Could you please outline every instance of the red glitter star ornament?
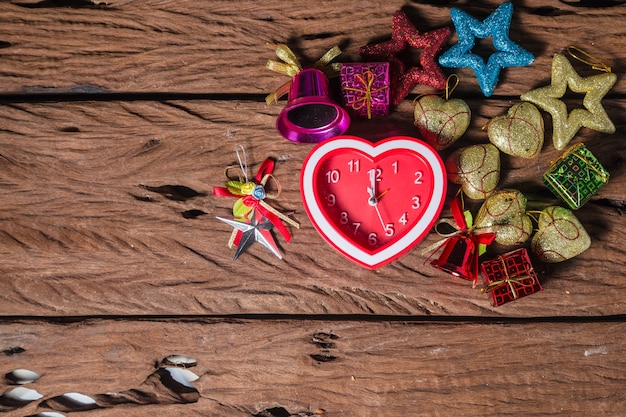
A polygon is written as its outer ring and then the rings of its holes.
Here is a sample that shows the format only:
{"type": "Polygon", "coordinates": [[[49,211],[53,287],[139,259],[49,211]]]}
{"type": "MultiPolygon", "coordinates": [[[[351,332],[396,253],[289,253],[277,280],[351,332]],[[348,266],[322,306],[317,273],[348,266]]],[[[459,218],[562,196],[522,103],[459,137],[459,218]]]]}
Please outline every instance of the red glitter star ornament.
{"type": "Polygon", "coordinates": [[[391,100],[393,105],[397,105],[408,95],[415,85],[422,84],[438,89],[446,89],[446,78],[435,59],[435,55],[440,52],[444,45],[452,35],[449,27],[445,27],[429,32],[420,33],[410,21],[403,11],[399,10],[394,14],[392,21],[392,31],[391,40],[364,46],[359,49],[359,54],[367,60],[381,60],[390,62],[391,86],[391,100]],[[420,56],[420,66],[411,66],[400,57],[408,47],[422,49],[420,56]]]}

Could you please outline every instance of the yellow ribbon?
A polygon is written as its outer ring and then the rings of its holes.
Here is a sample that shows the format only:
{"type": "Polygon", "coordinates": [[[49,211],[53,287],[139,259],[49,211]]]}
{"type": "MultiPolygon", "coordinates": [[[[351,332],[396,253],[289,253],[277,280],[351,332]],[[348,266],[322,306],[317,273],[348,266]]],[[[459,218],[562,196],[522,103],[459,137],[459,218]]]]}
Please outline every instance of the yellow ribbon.
{"type": "Polygon", "coordinates": [[[273,45],[269,45],[275,47],[275,52],[277,56],[282,62],[274,60],[268,60],[266,65],[267,69],[287,75],[292,76],[296,75],[302,68],[296,56],[288,46],[284,44],[273,45]]]}
{"type": "Polygon", "coordinates": [[[363,86],[363,88],[345,87],[344,90],[357,92],[363,95],[352,103],[353,109],[358,111],[367,106],[367,115],[368,119],[371,119],[371,115],[372,95],[381,91],[388,87],[388,85],[372,90],[372,86],[376,79],[376,75],[369,70],[364,72],[365,78],[360,74],[356,74],[355,77],[363,86]]]}
{"type": "MultiPolygon", "coordinates": [[[[269,59],[266,64],[266,68],[272,71],[293,77],[303,69],[298,59],[291,49],[286,44],[267,44],[275,48],[275,52],[280,61],[269,59]]],[[[342,53],[341,49],[337,45],[329,50],[318,60],[314,63],[313,67],[322,71],[328,76],[336,75],[338,71],[338,64],[331,64],[331,61],[342,53]]],[[[289,90],[292,81],[290,79],[267,96],[265,100],[268,105],[270,105],[277,102],[279,98],[286,94],[289,90]]]]}
{"type": "MultiPolygon", "coordinates": [[[[508,272],[503,256],[498,256],[502,266],[505,277],[504,279],[491,282],[480,289],[481,293],[485,293],[494,291],[505,285],[509,285],[513,299],[517,299],[519,296],[515,284],[522,288],[531,287],[535,285],[536,281],[535,277],[530,275],[523,275],[511,277],[508,272]],[[523,281],[529,279],[533,280],[529,284],[523,283],[523,281]]],[[[534,272],[531,265],[528,274],[534,272]]]]}

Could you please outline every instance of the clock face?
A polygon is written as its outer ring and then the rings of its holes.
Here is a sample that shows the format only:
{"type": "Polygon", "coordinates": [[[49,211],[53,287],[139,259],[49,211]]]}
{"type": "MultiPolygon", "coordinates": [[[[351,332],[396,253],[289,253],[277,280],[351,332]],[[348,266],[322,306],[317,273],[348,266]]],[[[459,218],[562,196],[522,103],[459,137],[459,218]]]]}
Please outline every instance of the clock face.
{"type": "Polygon", "coordinates": [[[403,255],[426,236],[440,212],[444,201],[446,185],[445,170],[440,158],[434,150],[422,142],[410,137],[395,137],[373,144],[362,139],[348,136],[340,136],[322,143],[311,152],[304,164],[301,179],[301,188],[304,205],[315,227],[328,242],[345,256],[357,263],[371,269],[377,268],[403,255]]]}

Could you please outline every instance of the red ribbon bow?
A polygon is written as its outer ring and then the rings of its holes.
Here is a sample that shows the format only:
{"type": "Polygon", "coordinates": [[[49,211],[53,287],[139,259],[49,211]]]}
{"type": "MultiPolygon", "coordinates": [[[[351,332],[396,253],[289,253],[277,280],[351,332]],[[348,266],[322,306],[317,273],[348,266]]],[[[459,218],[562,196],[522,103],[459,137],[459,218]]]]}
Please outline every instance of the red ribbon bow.
{"type": "Polygon", "coordinates": [[[457,236],[461,238],[471,241],[471,246],[475,248],[472,253],[472,258],[467,261],[471,264],[458,266],[469,266],[465,268],[467,275],[465,278],[472,281],[475,287],[478,281],[479,251],[478,249],[480,244],[490,245],[495,240],[496,234],[492,232],[477,233],[475,226],[468,227],[464,214],[460,198],[454,198],[449,205],[452,213],[454,224],[447,219],[440,220],[439,223],[446,223],[458,229],[449,235],[445,235],[445,239],[436,243],[435,248],[427,260],[453,237],[457,236]]]}

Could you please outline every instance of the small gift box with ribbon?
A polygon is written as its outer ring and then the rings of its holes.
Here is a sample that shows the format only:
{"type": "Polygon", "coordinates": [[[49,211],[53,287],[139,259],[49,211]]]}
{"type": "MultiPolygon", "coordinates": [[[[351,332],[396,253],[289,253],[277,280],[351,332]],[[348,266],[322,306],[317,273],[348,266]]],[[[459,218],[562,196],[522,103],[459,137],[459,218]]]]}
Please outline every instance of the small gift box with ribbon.
{"type": "Polygon", "coordinates": [[[547,188],[554,194],[567,204],[572,210],[576,210],[586,203],[598,190],[608,182],[609,174],[584,144],[580,143],[571,147],[556,161],[552,163],[549,169],[543,176],[543,181],[547,188]]]}
{"type": "Polygon", "coordinates": [[[481,292],[492,294],[492,306],[499,306],[542,290],[541,286],[536,273],[530,261],[527,250],[523,247],[514,251],[498,256],[499,257],[480,263],[485,285],[481,288],[481,292]]]}
{"type": "Polygon", "coordinates": [[[375,117],[387,116],[390,112],[390,87],[389,62],[373,62],[371,63],[358,63],[342,64],[340,73],[341,81],[341,88],[344,106],[352,116],[371,119],[373,115],[375,117]]]}

